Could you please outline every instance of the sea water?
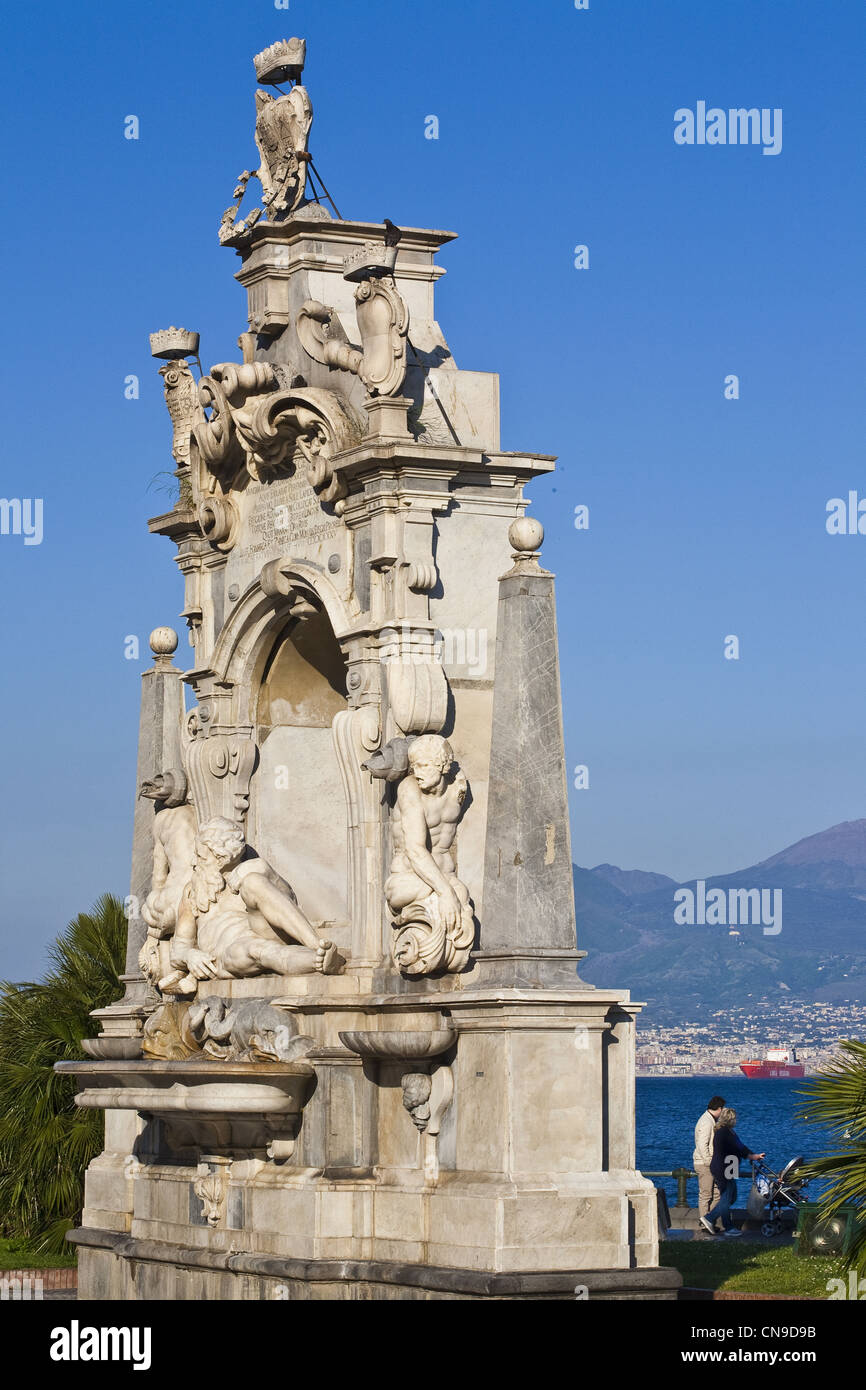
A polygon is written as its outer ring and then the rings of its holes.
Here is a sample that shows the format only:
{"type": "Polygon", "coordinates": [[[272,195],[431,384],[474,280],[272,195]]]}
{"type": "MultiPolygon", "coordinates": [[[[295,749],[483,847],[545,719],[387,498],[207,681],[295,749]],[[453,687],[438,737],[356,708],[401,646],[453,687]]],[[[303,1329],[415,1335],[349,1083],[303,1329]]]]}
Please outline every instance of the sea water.
{"type": "MultiPolygon", "coordinates": [[[[737,1113],[736,1131],[740,1139],[753,1151],[766,1153],[765,1163],[776,1173],[792,1158],[802,1155],[810,1160],[832,1151],[834,1146],[828,1134],[820,1128],[805,1124],[802,1118],[808,1100],[803,1092],[809,1078],[794,1079],[752,1080],[742,1077],[638,1077],[636,1084],[636,1141],[638,1170],[648,1173],[693,1166],[694,1126],[713,1095],[721,1095],[737,1113]]],[[[670,1205],[676,1201],[676,1180],[655,1178],[651,1181],[664,1188],[670,1205]]],[[[745,1171],[740,1182],[737,1205],[744,1206],[752,1177],[745,1171]]],[[[691,1178],[688,1184],[689,1205],[697,1206],[697,1178],[691,1178]]],[[[809,1196],[819,1196],[821,1184],[814,1180],[807,1190],[809,1196]]]]}

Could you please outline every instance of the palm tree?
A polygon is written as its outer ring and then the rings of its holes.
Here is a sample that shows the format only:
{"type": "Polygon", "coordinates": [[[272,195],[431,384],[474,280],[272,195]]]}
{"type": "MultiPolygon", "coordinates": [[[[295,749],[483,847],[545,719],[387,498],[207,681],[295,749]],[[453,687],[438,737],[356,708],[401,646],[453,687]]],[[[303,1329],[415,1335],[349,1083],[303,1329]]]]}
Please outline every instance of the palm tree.
{"type": "Polygon", "coordinates": [[[94,1034],[90,1011],[110,1004],[120,993],[118,977],[124,966],[127,923],[120,900],[104,894],[89,914],[79,914],[49,950],[50,970],[42,982],[18,984],[0,982],[0,1222],[5,1234],[25,1241],[33,1248],[54,1254],[64,1251],[63,1235],[78,1219],[82,1207],[84,1170],[103,1145],[102,1113],[78,1109],[74,1104],[75,1080],[53,1072],[55,1062],[82,1058],[81,1039],[94,1034]]]}
{"type": "Polygon", "coordinates": [[[831,1134],[836,1147],[834,1152],[808,1165],[808,1175],[832,1179],[821,1199],[820,1219],[831,1218],[844,1204],[858,1208],[852,1236],[844,1257],[846,1267],[857,1271],[858,1277],[866,1272],[866,1042],[847,1040],[840,1043],[839,1055],[821,1072],[811,1079],[805,1092],[808,1098],[805,1118],[808,1123],[819,1125],[831,1134]]]}

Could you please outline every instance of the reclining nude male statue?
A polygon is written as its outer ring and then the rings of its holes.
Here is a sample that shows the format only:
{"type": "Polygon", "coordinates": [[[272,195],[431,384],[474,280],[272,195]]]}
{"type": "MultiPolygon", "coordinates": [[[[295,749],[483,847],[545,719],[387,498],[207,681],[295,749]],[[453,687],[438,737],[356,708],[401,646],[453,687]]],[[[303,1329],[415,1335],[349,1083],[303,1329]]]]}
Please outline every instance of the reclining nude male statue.
{"type": "Polygon", "coordinates": [[[333,942],[321,939],[280,877],[247,845],[242,824],[218,816],[201,825],[196,836],[192,872],[181,899],[170,950],[172,972],[159,986],[163,994],[194,994],[197,981],[210,978],[240,978],[264,974],[297,975],[316,971],[326,974],[338,973],[345,963],[333,942]]]}

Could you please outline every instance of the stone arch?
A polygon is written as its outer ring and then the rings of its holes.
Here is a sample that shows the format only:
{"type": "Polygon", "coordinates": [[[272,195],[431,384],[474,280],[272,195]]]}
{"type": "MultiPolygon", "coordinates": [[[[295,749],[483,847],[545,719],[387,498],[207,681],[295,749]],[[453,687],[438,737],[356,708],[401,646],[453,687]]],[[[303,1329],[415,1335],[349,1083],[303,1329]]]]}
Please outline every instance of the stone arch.
{"type": "Polygon", "coordinates": [[[290,618],[292,608],[304,600],[322,608],[338,643],[350,631],[352,618],[349,608],[323,570],[311,563],[286,557],[269,563],[239,599],[224,625],[214,649],[210,667],[215,685],[231,691],[231,721],[238,727],[252,727],[255,722],[257,693],[274,638],[290,618]]]}
{"type": "Polygon", "coordinates": [[[350,849],[345,777],[333,731],[334,720],[348,709],[346,657],[340,639],[350,627],[349,612],[328,578],[313,564],[285,559],[268,564],[234,607],[215,649],[211,666],[214,690],[225,692],[224,716],[238,729],[248,729],[258,748],[257,767],[250,784],[247,836],[254,848],[292,885],[302,909],[313,923],[328,923],[326,934],[346,952],[350,951],[350,849]]]}

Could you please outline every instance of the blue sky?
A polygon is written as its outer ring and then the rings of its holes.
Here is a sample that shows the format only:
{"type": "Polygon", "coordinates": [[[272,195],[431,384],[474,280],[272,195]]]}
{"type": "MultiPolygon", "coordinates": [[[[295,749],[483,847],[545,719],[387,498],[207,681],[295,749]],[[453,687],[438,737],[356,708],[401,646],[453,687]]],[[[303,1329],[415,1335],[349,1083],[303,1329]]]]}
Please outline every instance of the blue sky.
{"type": "Polygon", "coordinates": [[[740,868],[832,823],[866,815],[864,536],[828,536],[826,501],[866,487],[863,459],[864,283],[863,259],[866,14],[860,4],[682,0],[507,3],[292,0],[287,12],[268,3],[46,4],[13,8],[4,19],[3,104],[6,369],[2,375],[2,496],[43,498],[44,542],[0,535],[5,673],[1,689],[5,780],[0,974],[20,978],[42,967],[46,942],[103,890],[127,891],[141,662],[124,659],[124,638],[176,620],[183,594],[170,543],[147,535],[146,519],[168,505],[157,475],[171,469],[170,429],[146,334],[171,322],[200,330],[204,364],[233,359],[246,316],[233,253],[219,247],[215,232],[239,171],[254,162],[252,54],[281,36],[306,36],[315,159],[344,216],[455,229],[461,238],[442,252],[437,314],[460,367],[502,373],[503,447],[559,454],[557,474],[527,489],[547,533],[543,558],[556,571],[568,762],[589,766],[590,788],[573,793],[573,858],[695,877],[740,868]],[[697,105],[783,109],[783,150],[676,145],[673,112],[697,105]],[[574,505],[590,506],[590,530],[573,529],[574,505]],[[726,374],[740,376],[740,400],[723,399],[726,374]],[[740,637],[740,661],[723,659],[726,635],[740,637]],[[124,377],[140,376],[140,399],[124,400],[124,377]],[[126,115],[140,117],[140,140],[123,139],[126,115]],[[574,269],[574,245],[589,246],[589,270],[574,269]],[[439,140],[423,138],[427,115],[439,116],[439,140]]]}

